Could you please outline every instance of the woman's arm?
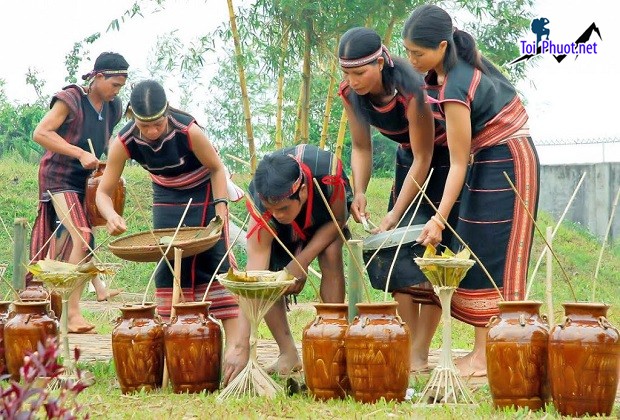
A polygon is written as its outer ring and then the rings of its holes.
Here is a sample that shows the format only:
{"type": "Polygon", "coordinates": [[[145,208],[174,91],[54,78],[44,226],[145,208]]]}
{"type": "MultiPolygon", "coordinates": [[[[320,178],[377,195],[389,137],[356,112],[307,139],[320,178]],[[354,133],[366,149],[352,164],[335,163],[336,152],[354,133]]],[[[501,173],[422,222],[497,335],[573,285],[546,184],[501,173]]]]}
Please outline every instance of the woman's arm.
{"type": "MultiPolygon", "coordinates": [[[[442,217],[438,217],[440,221],[447,220],[452,208],[459,197],[464,183],[469,161],[471,146],[471,121],[469,108],[464,104],[456,102],[445,102],[444,107],[447,139],[450,157],[450,168],[447,177],[442,198],[438,210],[442,217]]],[[[432,218],[425,226],[418,240],[422,240],[423,245],[431,244],[436,245],[441,242],[443,227],[432,218]]]]}
{"type": "Polygon", "coordinates": [[[33,133],[33,140],[46,149],[56,153],[69,156],[78,159],[83,167],[87,169],[94,169],[98,163],[97,157],[75,145],[69,143],[56,132],[69,116],[70,110],[67,104],[60,100],[56,100],[53,105],[36,127],[33,133]]]}
{"type": "Polygon", "coordinates": [[[359,223],[362,216],[366,217],[366,200],[365,193],[369,183],[372,170],[372,146],[370,132],[370,125],[366,122],[358,118],[351,105],[344,101],[342,102],[347,116],[352,142],[351,166],[352,170],[354,197],[351,209],[351,213],[355,221],[359,223]]]}
{"type": "Polygon", "coordinates": [[[412,166],[409,169],[393,208],[382,221],[379,227],[379,231],[383,231],[395,228],[418,191],[417,187],[410,177],[413,177],[419,185],[422,185],[429,171],[433,153],[434,135],[434,120],[430,106],[425,103],[421,107],[413,97],[408,104],[407,112],[407,116],[409,124],[409,137],[412,153],[414,157],[412,166]]]}
{"type": "Polygon", "coordinates": [[[117,185],[122,174],[125,163],[129,158],[126,150],[118,137],[110,143],[108,157],[105,170],[101,180],[97,188],[96,199],[96,203],[99,211],[102,216],[107,222],[106,226],[108,231],[111,235],[117,235],[125,232],[127,228],[124,218],[115,211],[112,199],[117,185]]]}
{"type": "MultiPolygon", "coordinates": [[[[211,180],[213,191],[213,198],[218,199],[223,198],[228,199],[225,170],[217,152],[205,134],[197,124],[192,124],[189,128],[188,134],[190,139],[193,152],[203,165],[209,169],[211,173],[211,180]]],[[[215,207],[216,213],[225,221],[228,214],[227,203],[218,203],[215,207]]]]}

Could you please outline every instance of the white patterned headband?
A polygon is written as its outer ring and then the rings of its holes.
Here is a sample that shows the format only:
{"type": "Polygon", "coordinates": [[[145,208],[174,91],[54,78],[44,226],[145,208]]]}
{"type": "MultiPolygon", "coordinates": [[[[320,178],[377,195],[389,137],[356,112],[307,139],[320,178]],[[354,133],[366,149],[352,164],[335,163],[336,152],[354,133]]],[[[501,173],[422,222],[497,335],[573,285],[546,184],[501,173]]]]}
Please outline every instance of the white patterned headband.
{"type": "Polygon", "coordinates": [[[341,67],[346,68],[351,68],[358,67],[372,63],[380,57],[385,53],[387,60],[387,64],[392,68],[394,64],[387,48],[385,45],[381,45],[379,49],[375,52],[367,56],[359,58],[353,59],[348,59],[340,58],[339,61],[341,67]]]}

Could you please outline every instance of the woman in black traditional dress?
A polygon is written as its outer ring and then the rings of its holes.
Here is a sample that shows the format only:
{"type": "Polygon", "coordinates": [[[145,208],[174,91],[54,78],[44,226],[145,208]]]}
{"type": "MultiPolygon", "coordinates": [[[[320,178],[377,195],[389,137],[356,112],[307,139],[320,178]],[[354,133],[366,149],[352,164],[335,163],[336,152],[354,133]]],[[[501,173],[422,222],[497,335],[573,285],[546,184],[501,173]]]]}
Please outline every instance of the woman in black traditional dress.
{"type": "MultiPolygon", "coordinates": [[[[438,209],[440,214],[426,224],[420,239],[435,244],[440,242],[449,243],[442,231],[444,227],[441,220],[453,212],[459,196],[457,232],[483,263],[506,300],[523,300],[534,225],[502,173],[507,172],[527,205],[529,212],[536,214],[539,191],[539,162],[527,125],[528,116],[513,86],[495,66],[480,54],[472,36],[455,28],[448,13],[434,5],[424,5],[415,9],[404,25],[403,36],[410,62],[421,73],[426,74],[426,90],[431,102],[435,119],[446,132],[436,140],[449,150],[451,165],[438,209]]],[[[499,313],[497,304],[502,298],[477,263],[467,274],[452,299],[452,312],[453,316],[475,327],[474,350],[456,363],[462,375],[486,375],[485,343],[487,331],[485,327],[490,317],[499,313]]],[[[458,248],[462,245],[452,237],[450,248],[458,248]]]]}
{"type": "MultiPolygon", "coordinates": [[[[193,117],[186,113],[169,106],[163,87],[157,81],[148,80],[138,83],[132,90],[129,107],[134,118],[120,132],[116,141],[112,142],[106,168],[97,192],[97,205],[102,215],[107,221],[107,228],[110,234],[117,235],[126,230],[125,220],[114,209],[111,197],[127,160],[133,159],[149,172],[153,189],[153,219],[155,228],[165,228],[176,227],[191,197],[192,203],[184,221],[186,226],[206,226],[215,215],[219,215],[225,222],[223,236],[213,248],[195,256],[182,259],[181,278],[182,293],[186,301],[201,300],[208,283],[219,263],[225,255],[228,243],[228,195],[225,169],[215,149],[193,117]]],[[[209,312],[223,321],[226,343],[224,358],[224,384],[236,376],[247,363],[249,347],[249,324],[240,311],[235,297],[214,279],[206,299],[212,302],[209,312]]],[[[167,265],[160,265],[155,275],[157,310],[162,317],[167,318],[171,311],[173,277],[167,265]]],[[[231,264],[235,264],[231,253],[218,272],[226,272],[231,264]]]]}

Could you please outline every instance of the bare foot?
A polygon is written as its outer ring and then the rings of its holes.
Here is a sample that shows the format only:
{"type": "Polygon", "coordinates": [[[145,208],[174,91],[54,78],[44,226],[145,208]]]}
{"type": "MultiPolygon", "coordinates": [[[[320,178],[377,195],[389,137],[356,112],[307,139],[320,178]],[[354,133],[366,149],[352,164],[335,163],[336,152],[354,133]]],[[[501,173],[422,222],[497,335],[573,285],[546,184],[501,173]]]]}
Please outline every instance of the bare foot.
{"type": "Polygon", "coordinates": [[[88,322],[81,316],[76,316],[68,318],[68,332],[81,333],[87,332],[94,329],[96,326],[88,322]]]}
{"type": "Polygon", "coordinates": [[[279,356],[273,364],[265,369],[268,374],[272,374],[276,373],[279,375],[289,375],[290,373],[300,371],[302,368],[301,360],[296,352],[294,355],[280,354],[279,356]]]}
{"type": "Polygon", "coordinates": [[[415,356],[417,355],[412,354],[410,357],[411,362],[410,367],[410,372],[413,373],[426,373],[430,371],[430,369],[428,363],[428,358],[422,358],[415,356]]]}
{"type": "Polygon", "coordinates": [[[104,289],[100,291],[102,292],[97,291],[97,302],[101,302],[105,301],[122,293],[123,289],[104,289]]]}
{"type": "Polygon", "coordinates": [[[455,360],[455,365],[458,371],[460,376],[467,377],[482,377],[487,375],[486,359],[485,354],[479,354],[472,352],[465,356],[455,360]]]}

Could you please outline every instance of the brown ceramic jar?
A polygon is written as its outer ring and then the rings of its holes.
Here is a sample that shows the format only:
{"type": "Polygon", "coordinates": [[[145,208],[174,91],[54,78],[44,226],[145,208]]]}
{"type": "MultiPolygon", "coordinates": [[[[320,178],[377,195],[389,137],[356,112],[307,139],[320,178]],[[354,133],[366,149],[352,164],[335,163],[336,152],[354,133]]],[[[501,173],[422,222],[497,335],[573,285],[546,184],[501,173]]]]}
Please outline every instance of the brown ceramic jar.
{"type": "Polygon", "coordinates": [[[0,375],[6,374],[8,373],[5,356],[4,339],[4,327],[8,317],[9,313],[9,307],[12,302],[10,301],[0,301],[0,375]]]}
{"type": "Polygon", "coordinates": [[[36,351],[39,342],[44,343],[49,338],[53,338],[58,339],[58,324],[57,320],[50,317],[48,313],[49,309],[49,301],[39,301],[25,302],[13,301],[14,311],[9,314],[9,318],[4,326],[4,341],[6,362],[9,374],[13,380],[19,380],[20,376],[19,370],[23,364],[23,358],[29,353],[36,351]]]}
{"type": "Polygon", "coordinates": [[[139,305],[128,305],[121,308],[122,316],[118,318],[112,333],[112,348],[116,371],[121,390],[125,394],[143,389],[148,391],[161,387],[163,374],[164,350],[164,330],[163,325],[159,317],[155,315],[156,304],[146,304],[145,306],[139,305]]]}
{"type": "Polygon", "coordinates": [[[350,389],[349,381],[347,377],[344,338],[349,325],[347,320],[348,312],[348,304],[334,304],[323,303],[314,305],[317,312],[317,317],[304,328],[302,336],[302,350],[303,368],[306,384],[310,392],[319,400],[325,400],[333,398],[344,398],[350,389]]]}
{"type": "Polygon", "coordinates": [[[410,364],[410,351],[411,339],[409,330],[396,313],[398,302],[384,302],[382,303],[362,303],[356,304],[360,315],[356,316],[347,331],[345,338],[347,373],[350,383],[352,396],[357,402],[372,403],[377,401],[381,398],[400,401],[404,399],[408,384],[410,364]]]}
{"type": "MultiPolygon", "coordinates": [[[[85,205],[87,213],[91,226],[105,226],[107,222],[100,214],[96,205],[95,196],[96,198],[96,192],[105,168],[106,164],[101,161],[98,166],[87,179],[85,194],[85,205]]],[[[119,215],[123,214],[126,196],[126,183],[124,178],[120,177],[112,198],[114,209],[119,215]]]]}
{"type": "Polygon", "coordinates": [[[487,372],[491,395],[495,408],[514,407],[528,407],[533,410],[541,409],[549,399],[549,395],[547,371],[549,330],[547,325],[539,315],[539,309],[543,303],[535,301],[508,301],[499,303],[499,316],[492,317],[487,327],[489,328],[486,346],[487,372]]]}
{"type": "Polygon", "coordinates": [[[222,331],[220,325],[209,313],[210,302],[187,302],[173,305],[176,315],[172,317],[170,323],[165,332],[165,353],[168,372],[175,393],[196,393],[206,391],[212,392],[218,389],[221,377],[222,353],[222,331]]]}
{"type": "Polygon", "coordinates": [[[558,412],[566,416],[602,415],[609,416],[612,410],[618,386],[618,360],[620,356],[619,334],[617,329],[610,324],[605,317],[609,306],[598,303],[565,303],[565,320],[553,328],[550,334],[549,347],[549,371],[551,390],[554,405],[558,412]]]}
{"type": "Polygon", "coordinates": [[[48,290],[40,280],[33,278],[27,287],[19,292],[20,301],[50,301],[50,308],[53,312],[52,316],[60,319],[62,312],[62,298],[60,293],[48,290]]]}

